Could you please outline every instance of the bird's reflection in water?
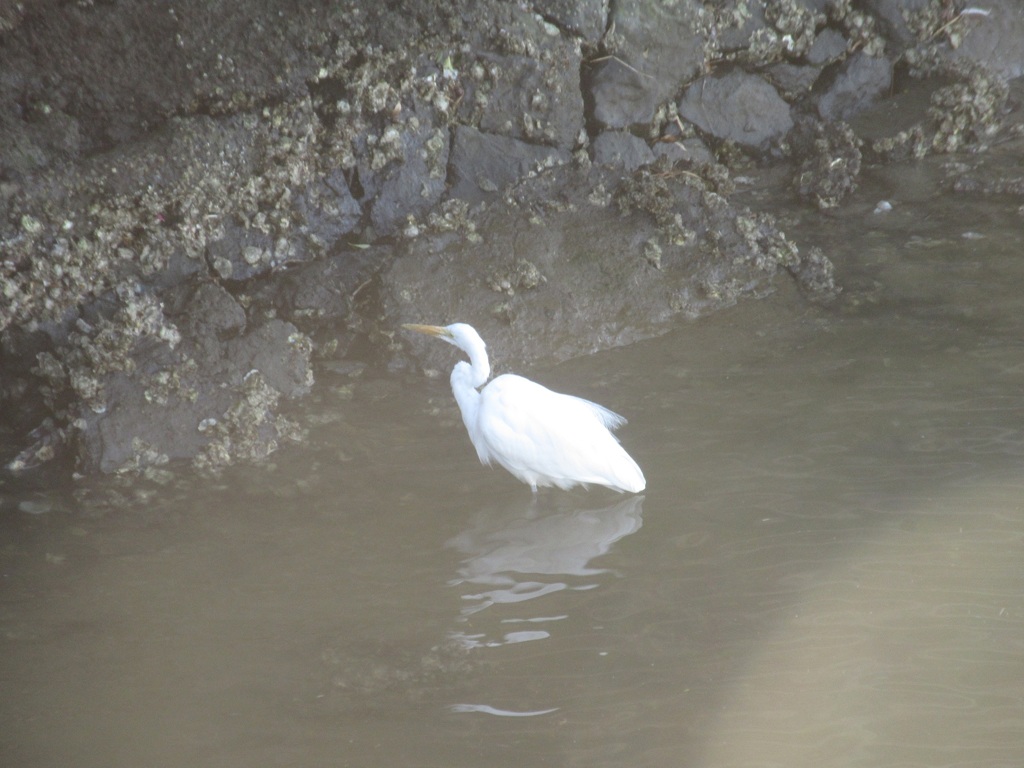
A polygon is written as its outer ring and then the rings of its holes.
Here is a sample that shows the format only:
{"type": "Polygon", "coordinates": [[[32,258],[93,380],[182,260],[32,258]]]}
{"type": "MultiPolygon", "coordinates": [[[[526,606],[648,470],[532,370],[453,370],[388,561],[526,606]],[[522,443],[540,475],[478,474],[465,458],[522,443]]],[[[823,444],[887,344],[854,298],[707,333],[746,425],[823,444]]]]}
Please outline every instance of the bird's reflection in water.
{"type": "MultiPolygon", "coordinates": [[[[514,508],[480,511],[471,527],[446,543],[466,556],[452,584],[468,590],[462,597],[466,604],[460,613],[460,622],[472,624],[474,615],[492,606],[518,604],[565,590],[588,590],[598,586],[597,576],[607,570],[589,565],[593,559],[608,552],[617,541],[639,530],[642,524],[642,496],[633,496],[607,507],[595,509],[564,508],[569,498],[562,495],[548,507],[535,499],[514,508]]],[[[568,617],[557,611],[545,614],[543,603],[533,603],[528,614],[523,607],[517,610],[518,615],[504,615],[496,618],[503,626],[524,625],[528,627],[502,633],[497,639],[475,627],[452,631],[452,638],[467,648],[490,647],[545,638],[550,634],[545,625],[568,617]]]]}

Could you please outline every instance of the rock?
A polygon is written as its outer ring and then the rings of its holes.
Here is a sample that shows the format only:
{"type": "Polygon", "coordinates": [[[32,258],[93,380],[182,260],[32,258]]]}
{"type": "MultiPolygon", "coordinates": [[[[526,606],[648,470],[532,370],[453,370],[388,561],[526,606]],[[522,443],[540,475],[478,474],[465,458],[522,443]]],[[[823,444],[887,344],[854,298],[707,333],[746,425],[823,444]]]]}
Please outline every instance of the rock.
{"type": "MultiPolygon", "coordinates": [[[[621,172],[594,164],[584,172],[567,165],[512,187],[506,194],[512,208],[490,207],[481,218],[477,238],[458,240],[421,237],[409,244],[409,252],[382,273],[382,298],[388,323],[461,320],[475,325],[487,341],[497,365],[521,367],[540,360],[561,360],[660,334],[680,315],[692,317],[732,303],[748,293],[764,290],[780,270],[817,275],[815,285],[829,282],[819,267],[809,265],[769,218],[733,206],[698,175],[659,167],[644,167],[622,182],[621,172]]],[[[455,358],[445,346],[409,340],[426,366],[447,371],[455,358]]]]}
{"type": "Polygon", "coordinates": [[[268,270],[274,262],[274,243],[270,236],[257,230],[248,228],[236,223],[228,223],[223,228],[223,236],[207,245],[206,254],[207,262],[211,271],[222,279],[239,281],[249,279],[268,270]]]}
{"type": "Polygon", "coordinates": [[[987,12],[964,16],[957,24],[962,25],[964,30],[961,44],[951,52],[950,57],[954,60],[976,61],[1008,80],[1024,75],[1024,11],[1017,0],[990,0],[989,2],[974,4],[977,9],[987,12]]]}
{"type": "Polygon", "coordinates": [[[850,122],[858,135],[867,140],[874,156],[890,160],[923,157],[930,153],[949,153],[971,145],[976,151],[987,146],[1002,129],[1007,118],[1006,108],[1010,90],[1005,80],[979,64],[967,61],[951,63],[942,58],[932,59],[926,71],[932,76],[927,79],[911,81],[905,89],[859,114],[850,122]]]}
{"type": "Polygon", "coordinates": [[[562,29],[566,30],[590,43],[597,43],[606,31],[609,0],[537,0],[531,4],[536,11],[562,29]]]}
{"type": "Polygon", "coordinates": [[[599,135],[592,144],[593,162],[599,164],[623,169],[631,172],[642,166],[654,162],[656,156],[651,149],[643,140],[626,132],[620,131],[608,131],[599,135]]]}
{"type": "Polygon", "coordinates": [[[361,166],[361,179],[375,178],[373,183],[374,195],[368,202],[371,222],[377,235],[390,236],[403,229],[409,217],[420,215],[437,203],[445,190],[445,172],[448,160],[449,145],[447,131],[424,119],[417,130],[400,131],[394,125],[384,131],[380,140],[393,146],[395,159],[378,172],[366,163],[361,166]]]}
{"type": "Polygon", "coordinates": [[[188,338],[195,341],[222,341],[237,335],[244,331],[247,321],[245,311],[220,283],[210,281],[202,283],[196,287],[180,309],[180,314],[171,315],[180,331],[188,338]]]}
{"type": "Polygon", "coordinates": [[[376,272],[392,258],[392,249],[383,245],[353,250],[343,251],[281,273],[252,292],[253,306],[268,312],[272,311],[294,323],[306,331],[322,327],[335,333],[353,319],[353,298],[363,293],[369,287],[376,272]]]}
{"type": "Polygon", "coordinates": [[[509,184],[544,168],[569,162],[571,158],[567,151],[525,143],[511,138],[484,133],[470,126],[457,126],[451,156],[451,196],[473,203],[494,199],[509,184]]]}
{"type": "Polygon", "coordinates": [[[13,116],[8,107],[17,102],[40,112],[50,136],[33,129],[30,139],[38,148],[31,162],[11,156],[20,149],[0,142],[0,167],[19,168],[22,172],[66,159],[88,155],[139,139],[173,115],[191,113],[228,114],[278,99],[311,80],[316,71],[312,52],[333,34],[342,33],[353,24],[350,12],[340,7],[329,13],[314,5],[294,8],[285,25],[276,2],[202,2],[187,0],[154,14],[153,8],[119,3],[52,3],[50,8],[29,12],[2,40],[5,77],[0,77],[0,115],[13,116]]]}
{"type": "Polygon", "coordinates": [[[86,413],[77,420],[76,436],[79,472],[88,473],[110,473],[128,469],[163,464],[175,459],[190,459],[200,451],[207,440],[199,429],[205,413],[222,413],[230,401],[225,395],[218,404],[206,399],[201,407],[179,397],[156,407],[145,399],[146,388],[122,375],[107,382],[107,392],[114,407],[104,414],[86,413]]]}
{"type": "Polygon", "coordinates": [[[903,133],[907,134],[920,130],[922,124],[926,119],[930,102],[936,91],[947,82],[938,78],[909,80],[902,89],[880,100],[859,113],[848,122],[859,138],[872,143],[903,133]]]}
{"type": "Polygon", "coordinates": [[[848,44],[846,38],[836,30],[830,29],[824,29],[817,35],[805,58],[808,63],[815,66],[822,66],[833,63],[846,54],[848,44]]]}
{"type": "MultiPolygon", "coordinates": [[[[1024,152],[1024,138],[1017,137],[1002,144],[997,148],[973,158],[971,164],[961,163],[950,164],[943,169],[945,178],[935,183],[950,187],[957,193],[979,196],[1005,196],[1018,202],[1024,199],[1024,179],[1019,172],[1019,158],[1024,152]]],[[[1024,120],[1024,115],[1017,113],[1017,120],[1024,120]]],[[[1016,87],[1024,86],[1023,82],[1016,87]]]]}
{"type": "MultiPolygon", "coordinates": [[[[68,370],[72,378],[94,378],[98,389],[91,408],[75,406],[74,433],[80,467],[85,472],[113,472],[144,467],[176,459],[190,459],[202,453],[213,437],[202,425],[218,423],[246,394],[246,377],[258,370],[262,381],[279,396],[298,397],[308,392],[312,382],[309,343],[293,324],[274,319],[247,330],[247,320],[243,309],[222,286],[208,281],[196,287],[182,302],[173,317],[180,335],[163,342],[150,333],[127,342],[129,364],[121,364],[122,357],[112,359],[105,369],[95,363],[68,370]]],[[[220,454],[228,463],[236,457],[228,444],[220,454]]],[[[276,439],[276,435],[266,434],[267,441],[276,439]]]]}
{"type": "Polygon", "coordinates": [[[505,57],[498,65],[500,77],[488,95],[487,108],[480,120],[479,126],[482,131],[569,150],[575,145],[584,126],[583,101],[579,85],[580,56],[578,48],[572,51],[564,50],[557,65],[550,62],[540,63],[525,57],[505,57]]]}
{"type": "Polygon", "coordinates": [[[297,439],[301,430],[291,421],[276,412],[281,393],[268,384],[259,369],[252,369],[236,390],[236,398],[219,419],[205,419],[200,423],[201,431],[210,436],[209,440],[193,459],[192,466],[203,474],[216,475],[225,467],[236,462],[256,463],[265,461],[278,447],[280,442],[286,439],[297,439]]]}
{"type": "Polygon", "coordinates": [[[752,149],[763,149],[770,141],[783,137],[793,126],[789,105],[781,98],[772,86],[761,77],[736,70],[722,77],[713,76],[702,78],[688,87],[679,103],[679,115],[696,126],[702,131],[721,140],[728,140],[752,149]]]}
{"type": "Polygon", "coordinates": [[[365,340],[368,327],[364,313],[376,306],[378,287],[377,273],[393,259],[393,246],[382,245],[339,252],[276,274],[270,280],[262,281],[248,293],[250,314],[254,317],[277,317],[293,324],[311,338],[316,348],[318,360],[330,360],[333,367],[347,355],[355,344],[365,340]]]}
{"type": "Polygon", "coordinates": [[[650,123],[657,107],[676,93],[680,85],[692,79],[704,65],[704,42],[695,30],[700,7],[692,0],[680,0],[671,4],[650,0],[624,0],[613,5],[611,23],[603,44],[609,53],[592,68],[589,79],[589,89],[594,119],[605,128],[617,129],[650,123]]]}
{"type": "Polygon", "coordinates": [[[847,124],[834,122],[824,123],[806,120],[795,133],[791,141],[800,163],[794,178],[794,185],[799,195],[810,200],[823,210],[837,207],[843,198],[855,190],[861,166],[860,142],[847,124]]]}
{"type": "MultiPolygon", "coordinates": [[[[279,0],[185,0],[153,9],[125,2],[33,0],[0,5],[0,428],[13,454],[40,461],[76,440],[87,468],[117,469],[201,454],[203,466],[266,456],[289,427],[276,411],[280,396],[301,396],[309,387],[310,329],[324,337],[323,355],[376,334],[384,301],[383,322],[457,310],[511,345],[516,331],[535,342],[554,320],[569,330],[548,340],[550,357],[565,357],[661,331],[676,316],[706,312],[763,288],[783,268],[816,293],[833,283],[826,258],[798,253],[771,220],[733,206],[727,172],[665,107],[685,89],[678,111],[709,136],[757,150],[790,132],[791,110],[778,93],[837,121],[889,88],[891,66],[876,54],[884,47],[936,82],[915,123],[882,135],[871,146],[877,157],[905,157],[990,143],[1005,118],[1006,77],[1024,72],[1018,3],[992,0],[946,25],[952,3],[923,0],[777,0],[765,3],[694,0],[570,0],[347,3],[299,4],[282,14],[279,0]],[[400,234],[408,236],[354,254],[345,245],[400,234]],[[494,199],[509,203],[480,214],[466,204],[494,199]],[[397,247],[412,252],[377,280],[397,247]],[[932,37],[926,49],[912,48],[911,28],[932,37]],[[579,149],[589,144],[598,163],[587,163],[579,149]]],[[[837,122],[797,151],[796,189],[820,205],[835,204],[856,182],[858,142],[837,122]]],[[[508,347],[526,361],[531,351],[508,347]]]]}
{"type": "Polygon", "coordinates": [[[799,65],[783,62],[768,67],[765,74],[770,83],[784,96],[790,99],[798,99],[810,92],[821,73],[822,68],[817,66],[799,65]]]}
{"type": "Polygon", "coordinates": [[[617,57],[603,59],[594,65],[589,80],[589,89],[594,106],[593,115],[598,124],[605,128],[620,129],[647,123],[652,119],[659,100],[652,84],[646,81],[645,75],[617,57]]]}
{"type": "Polygon", "coordinates": [[[664,141],[656,143],[653,147],[653,152],[656,158],[665,158],[670,162],[684,162],[693,167],[699,167],[713,164],[715,159],[711,152],[701,139],[694,137],[686,139],[673,141],[664,141]]]}
{"type": "Polygon", "coordinates": [[[309,361],[309,350],[302,341],[302,336],[293,324],[280,320],[270,320],[248,333],[228,342],[225,347],[225,357],[234,371],[240,372],[243,379],[250,371],[257,370],[272,388],[285,397],[294,398],[308,393],[313,383],[313,376],[309,361]]]}
{"type": "Polygon", "coordinates": [[[478,59],[477,67],[485,76],[467,96],[466,102],[474,105],[474,121],[482,132],[500,135],[532,143],[570,149],[575,146],[584,127],[584,106],[580,83],[581,53],[579,40],[559,34],[558,28],[515,4],[502,4],[497,7],[484,7],[484,12],[498,17],[487,19],[486,28],[493,32],[473,45],[478,59]]]}
{"type": "Polygon", "coordinates": [[[822,119],[836,121],[849,119],[888,93],[892,85],[892,64],[886,58],[876,58],[860,52],[848,59],[841,65],[833,80],[818,99],[817,108],[822,119]]]}
{"type": "Polygon", "coordinates": [[[25,2],[15,4],[5,4],[0,7],[0,32],[9,32],[17,28],[21,23],[27,11],[25,2]]]}
{"type": "Polygon", "coordinates": [[[801,263],[790,270],[794,277],[805,293],[809,295],[811,299],[823,303],[827,303],[835,299],[842,290],[836,282],[834,265],[821,249],[817,247],[809,247],[802,256],[801,263]]]}
{"type": "Polygon", "coordinates": [[[832,0],[776,0],[778,1],[765,3],[765,15],[770,26],[768,35],[760,41],[752,40],[752,52],[754,60],[773,49],[781,56],[807,57],[816,40],[818,31],[826,22],[825,8],[832,0]],[[765,46],[759,54],[753,50],[765,46]]]}
{"type": "Polygon", "coordinates": [[[881,29],[889,41],[895,44],[897,48],[905,48],[913,46],[919,42],[917,36],[907,25],[907,16],[927,12],[930,8],[935,8],[935,4],[930,0],[864,0],[863,5],[880,24],[881,29]]]}
{"type": "Polygon", "coordinates": [[[7,302],[0,302],[0,330],[33,317],[37,321],[54,321],[72,313],[127,277],[163,289],[173,278],[167,272],[172,266],[181,276],[208,271],[224,278],[241,279],[268,271],[272,266],[309,257],[300,218],[293,205],[293,196],[319,175],[318,156],[309,149],[315,117],[303,103],[283,108],[265,123],[234,117],[217,120],[204,117],[174,119],[145,139],[120,148],[115,158],[101,156],[54,170],[42,171],[16,188],[16,193],[0,200],[0,206],[9,205],[15,216],[0,217],[0,239],[7,260],[46,269],[50,274],[37,276],[22,268],[0,274],[7,302]],[[294,133],[307,138],[275,141],[281,132],[294,133]],[[37,290],[42,276],[52,285],[44,296],[37,290]],[[32,224],[30,231],[19,233],[11,230],[22,221],[32,224]]]}
{"type": "MultiPolygon", "coordinates": [[[[51,338],[41,330],[29,330],[22,328],[14,328],[0,335],[0,386],[0,404],[4,404],[3,413],[5,423],[15,434],[28,434],[51,415],[45,403],[37,374],[33,374],[33,369],[38,369],[45,353],[53,354],[54,346],[51,338]],[[16,408],[7,404],[17,404],[16,408]]],[[[0,447],[0,454],[7,458],[8,449],[16,449],[14,445],[0,447]]]]}
{"type": "Polygon", "coordinates": [[[188,284],[190,280],[209,276],[211,272],[207,262],[201,258],[189,256],[181,245],[170,247],[165,268],[149,276],[149,283],[157,293],[161,293],[188,284]]]}
{"type": "Polygon", "coordinates": [[[743,53],[750,45],[752,36],[757,32],[766,28],[767,23],[764,3],[748,3],[744,8],[744,13],[739,19],[733,18],[730,23],[717,30],[718,45],[723,52],[728,54],[743,53]]]}
{"type": "Polygon", "coordinates": [[[313,181],[295,197],[295,210],[302,218],[304,226],[302,231],[314,247],[320,251],[326,250],[344,235],[353,231],[359,223],[362,213],[361,207],[352,195],[344,173],[339,169],[328,170],[324,176],[313,181]]]}

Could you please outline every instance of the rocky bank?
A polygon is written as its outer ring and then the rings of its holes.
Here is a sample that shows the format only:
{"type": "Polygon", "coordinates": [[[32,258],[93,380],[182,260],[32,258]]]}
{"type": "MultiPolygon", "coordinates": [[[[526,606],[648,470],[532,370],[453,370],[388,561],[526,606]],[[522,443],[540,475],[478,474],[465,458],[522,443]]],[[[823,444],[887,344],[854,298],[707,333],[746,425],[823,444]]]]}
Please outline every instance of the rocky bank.
{"type": "MultiPolygon", "coordinates": [[[[982,151],[993,142],[1019,139],[1018,80],[1024,72],[1024,8],[1010,0],[968,6],[949,0],[663,0],[396,3],[185,0],[181,2],[2,0],[0,24],[0,461],[16,472],[67,456],[75,472],[136,472],[181,459],[211,473],[235,461],[258,461],[302,432],[287,416],[286,402],[311,392],[318,369],[351,360],[402,369],[414,348],[420,364],[443,365],[437,350],[394,335],[399,322],[473,322],[502,360],[563,359],[658,334],[678,322],[769,291],[776,280],[797,280],[807,301],[830,301],[839,293],[827,255],[794,243],[769,215],[734,203],[737,179],[772,170],[776,194],[823,210],[843,204],[865,163],[900,162],[934,152],[982,151]]],[[[951,179],[965,193],[1014,192],[1013,181],[995,170],[987,178],[951,179]]]]}

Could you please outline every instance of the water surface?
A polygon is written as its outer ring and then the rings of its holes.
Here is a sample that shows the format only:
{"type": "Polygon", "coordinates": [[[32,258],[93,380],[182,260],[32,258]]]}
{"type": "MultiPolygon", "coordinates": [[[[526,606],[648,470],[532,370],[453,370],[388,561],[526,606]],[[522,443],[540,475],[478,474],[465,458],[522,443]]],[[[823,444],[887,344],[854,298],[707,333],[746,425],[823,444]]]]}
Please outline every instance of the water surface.
{"type": "Polygon", "coordinates": [[[325,379],[307,408],[312,444],[279,453],[272,468],[233,470],[220,481],[81,485],[75,497],[62,490],[5,487],[0,527],[0,762],[20,766],[676,766],[1010,766],[1024,754],[1024,450],[1021,221],[1012,200],[972,205],[870,178],[857,203],[841,216],[792,223],[800,243],[818,243],[837,261],[847,292],[834,307],[809,307],[781,282],[779,294],[679,327],[660,339],[528,374],[546,384],[599,401],[631,419],[621,436],[649,479],[645,495],[627,498],[603,490],[542,493],[538,500],[503,471],[480,468],[443,381],[369,382],[350,389],[325,379]],[[885,217],[870,213],[883,194],[896,205],[885,217]],[[127,510],[108,504],[112,489],[127,501],[127,510]]]}

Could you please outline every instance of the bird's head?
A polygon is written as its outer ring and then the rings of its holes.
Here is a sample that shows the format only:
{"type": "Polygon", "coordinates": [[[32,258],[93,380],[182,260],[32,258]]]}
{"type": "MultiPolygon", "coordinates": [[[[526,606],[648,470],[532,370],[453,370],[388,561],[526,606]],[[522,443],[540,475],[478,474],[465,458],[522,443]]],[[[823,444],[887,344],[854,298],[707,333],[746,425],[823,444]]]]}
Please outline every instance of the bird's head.
{"type": "Polygon", "coordinates": [[[440,326],[413,324],[406,324],[401,327],[405,329],[429,335],[447,342],[469,353],[486,348],[485,343],[473,327],[464,323],[455,323],[447,326],[440,326]]]}

